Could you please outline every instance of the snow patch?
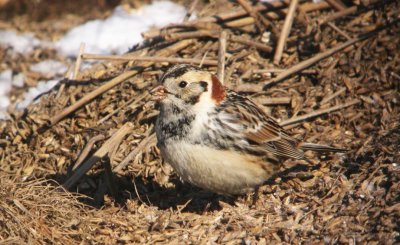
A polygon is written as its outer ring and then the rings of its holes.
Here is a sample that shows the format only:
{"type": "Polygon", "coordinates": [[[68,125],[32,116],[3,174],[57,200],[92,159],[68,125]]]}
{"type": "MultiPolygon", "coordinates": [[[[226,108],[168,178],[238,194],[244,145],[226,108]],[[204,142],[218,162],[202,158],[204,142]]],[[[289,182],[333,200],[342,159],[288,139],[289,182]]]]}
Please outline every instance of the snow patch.
{"type": "Polygon", "coordinates": [[[116,53],[121,54],[128,51],[134,45],[143,40],[141,33],[146,31],[152,27],[161,27],[173,22],[181,22],[186,14],[186,10],[183,6],[167,1],[156,1],[139,9],[128,12],[122,7],[118,6],[114,11],[112,15],[103,20],[95,20],[87,22],[70,30],[65,36],[56,43],[57,49],[66,56],[76,56],[79,50],[79,47],[82,42],[86,43],[85,52],[89,53],[104,54],[116,53]]]}
{"type": "Polygon", "coordinates": [[[19,34],[15,31],[11,30],[0,30],[0,45],[7,48],[11,48],[14,52],[19,53],[28,53],[32,52],[34,48],[43,45],[42,41],[41,41],[35,37],[33,33],[23,33],[19,34]]]}
{"type": "Polygon", "coordinates": [[[55,60],[47,60],[40,62],[31,66],[30,65],[30,70],[36,72],[41,73],[48,77],[53,77],[57,75],[64,75],[64,74],[67,70],[67,66],[60,62],[55,60]]]}
{"type": "Polygon", "coordinates": [[[58,82],[59,81],[57,78],[56,80],[44,81],[43,81],[38,82],[37,86],[29,88],[27,92],[25,92],[23,101],[17,103],[16,108],[19,109],[24,109],[28,106],[40,95],[47,92],[53,88],[58,82]]]}
{"type": "Polygon", "coordinates": [[[12,84],[12,71],[10,70],[6,70],[1,73],[0,74],[0,119],[6,119],[8,118],[7,107],[9,106],[10,102],[8,96],[9,91],[11,90],[12,84]]]}

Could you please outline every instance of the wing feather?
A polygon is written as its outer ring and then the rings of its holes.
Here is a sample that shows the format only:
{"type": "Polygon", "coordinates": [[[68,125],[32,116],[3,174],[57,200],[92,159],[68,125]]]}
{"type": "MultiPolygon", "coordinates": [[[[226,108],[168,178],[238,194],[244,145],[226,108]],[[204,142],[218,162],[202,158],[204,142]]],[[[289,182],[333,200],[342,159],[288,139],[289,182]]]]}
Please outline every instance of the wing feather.
{"type": "Polygon", "coordinates": [[[303,159],[305,158],[302,150],[298,148],[300,142],[286,133],[284,129],[274,120],[263,112],[264,111],[251,101],[248,99],[237,94],[232,94],[233,92],[227,94],[230,101],[222,107],[221,113],[227,114],[231,115],[228,120],[226,116],[221,121],[227,127],[232,128],[232,123],[240,126],[242,137],[250,144],[255,147],[264,151],[269,154],[273,154],[277,156],[299,159],[303,159]]]}

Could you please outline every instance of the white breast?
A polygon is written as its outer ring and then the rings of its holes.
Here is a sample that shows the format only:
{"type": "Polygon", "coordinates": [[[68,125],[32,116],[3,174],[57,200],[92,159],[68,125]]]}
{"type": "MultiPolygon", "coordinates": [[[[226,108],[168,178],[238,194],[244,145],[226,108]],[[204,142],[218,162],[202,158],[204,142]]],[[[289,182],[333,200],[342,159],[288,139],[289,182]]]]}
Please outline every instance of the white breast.
{"type": "Polygon", "coordinates": [[[169,142],[161,149],[163,156],[172,166],[177,173],[186,181],[205,189],[224,194],[241,194],[252,190],[257,186],[263,183],[271,175],[271,171],[265,170],[270,168],[260,158],[252,156],[245,156],[237,152],[218,150],[202,145],[193,145],[181,140],[180,142],[169,142]]]}

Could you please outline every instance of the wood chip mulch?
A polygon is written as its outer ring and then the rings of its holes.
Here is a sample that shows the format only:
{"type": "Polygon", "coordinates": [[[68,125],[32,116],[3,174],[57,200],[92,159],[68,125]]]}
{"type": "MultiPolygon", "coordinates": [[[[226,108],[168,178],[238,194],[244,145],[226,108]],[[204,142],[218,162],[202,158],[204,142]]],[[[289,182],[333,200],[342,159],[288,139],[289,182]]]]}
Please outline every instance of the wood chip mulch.
{"type": "Polygon", "coordinates": [[[197,19],[143,33],[145,41],[123,56],[103,56],[82,53],[82,59],[100,59],[104,61],[76,74],[73,80],[66,79],[23,113],[15,111],[11,120],[0,122],[0,244],[78,244],[157,243],[180,244],[269,244],[273,243],[296,244],[302,243],[351,244],[394,244],[400,242],[400,34],[400,9],[397,1],[347,1],[333,0],[316,3],[309,1],[280,1],[266,4],[240,0],[201,2],[193,6],[197,14],[197,19]],[[349,149],[348,154],[322,155],[306,152],[315,165],[289,160],[283,162],[280,173],[259,189],[257,199],[251,194],[238,197],[219,196],[181,182],[169,165],[161,160],[154,136],[154,122],[158,114],[157,105],[150,101],[148,91],[156,85],[159,77],[171,64],[179,62],[190,62],[223,76],[226,86],[248,96],[258,103],[296,137],[309,141],[349,149]]]}

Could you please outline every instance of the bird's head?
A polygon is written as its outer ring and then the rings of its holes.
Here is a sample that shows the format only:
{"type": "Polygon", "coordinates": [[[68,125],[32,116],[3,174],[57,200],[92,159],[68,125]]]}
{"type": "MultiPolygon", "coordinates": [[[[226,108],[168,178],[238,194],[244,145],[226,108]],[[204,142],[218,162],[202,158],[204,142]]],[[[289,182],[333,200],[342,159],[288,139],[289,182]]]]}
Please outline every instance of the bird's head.
{"type": "Polygon", "coordinates": [[[161,79],[161,85],[152,90],[153,99],[157,100],[163,105],[171,104],[182,109],[189,109],[198,105],[207,103],[212,105],[219,104],[224,99],[226,92],[223,86],[216,76],[207,71],[202,70],[197,67],[189,65],[176,65],[167,70],[161,79]]]}

